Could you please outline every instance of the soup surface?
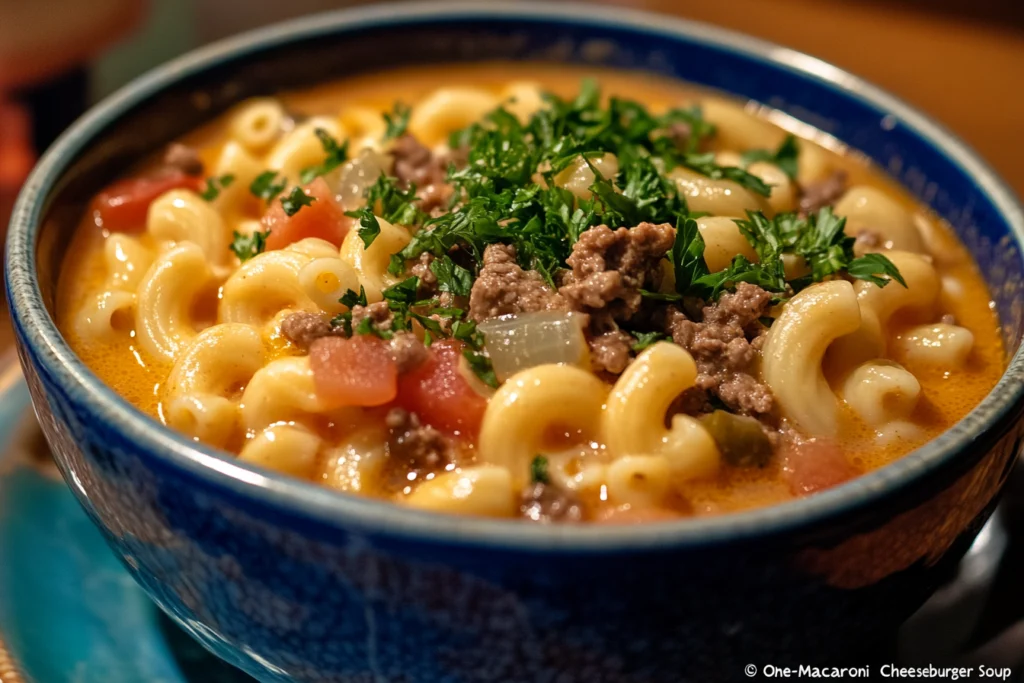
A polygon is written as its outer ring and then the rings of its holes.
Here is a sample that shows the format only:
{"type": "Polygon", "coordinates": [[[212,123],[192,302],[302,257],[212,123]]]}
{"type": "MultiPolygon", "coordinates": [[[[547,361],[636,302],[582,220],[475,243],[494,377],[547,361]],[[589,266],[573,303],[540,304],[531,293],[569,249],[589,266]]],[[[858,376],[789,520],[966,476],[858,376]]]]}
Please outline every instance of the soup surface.
{"type": "Polygon", "coordinates": [[[780,502],[832,486],[896,459],[954,424],[991,389],[1005,364],[989,295],[969,255],[947,228],[851,149],[780,114],[648,75],[542,65],[490,64],[374,73],[308,91],[248,101],[97,195],[78,229],[61,276],[58,322],[73,348],[107,384],[163,423],[247,461],[336,488],[427,510],[531,520],[629,522],[721,513],[780,502]]]}

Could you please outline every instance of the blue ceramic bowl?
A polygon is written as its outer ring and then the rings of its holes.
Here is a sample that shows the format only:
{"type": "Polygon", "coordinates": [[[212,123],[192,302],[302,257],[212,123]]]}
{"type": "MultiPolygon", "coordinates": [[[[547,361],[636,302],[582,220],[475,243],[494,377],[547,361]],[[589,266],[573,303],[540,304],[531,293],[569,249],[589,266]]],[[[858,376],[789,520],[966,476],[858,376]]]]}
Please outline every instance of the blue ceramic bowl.
{"type": "Polygon", "coordinates": [[[18,201],[10,231],[5,277],[18,340],[35,408],[68,483],[132,574],[166,612],[210,650],[265,681],[668,683],[738,679],[745,664],[838,663],[854,649],[888,636],[944,578],[987,517],[1021,445],[1024,386],[1022,267],[1024,215],[1006,187],[974,153],[930,120],[887,94],[817,59],[703,25],[606,9],[534,4],[490,5],[444,3],[375,7],[318,16],[248,34],[189,54],[128,85],[81,118],[40,161],[18,201]],[[243,98],[394,65],[485,59],[550,60],[647,69],[768,103],[864,151],[952,224],[982,266],[1003,320],[1011,367],[991,394],[952,430],[896,463],[833,490],[785,505],[731,516],[626,528],[545,526],[431,515],[331,491],[237,462],[225,454],[193,443],[137,411],[106,387],[75,357],[52,322],[54,286],[67,237],[89,196],[135,161],[243,98]]]}

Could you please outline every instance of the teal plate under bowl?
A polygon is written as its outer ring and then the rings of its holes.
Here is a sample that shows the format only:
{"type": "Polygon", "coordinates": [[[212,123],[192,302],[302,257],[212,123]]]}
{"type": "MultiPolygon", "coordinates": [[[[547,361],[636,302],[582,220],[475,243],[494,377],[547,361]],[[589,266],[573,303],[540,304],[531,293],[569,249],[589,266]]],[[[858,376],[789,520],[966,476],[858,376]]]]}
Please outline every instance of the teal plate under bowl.
{"type": "MultiPolygon", "coordinates": [[[[252,682],[251,678],[208,654],[204,649],[170,622],[131,578],[48,461],[47,451],[30,408],[27,389],[19,377],[0,375],[0,648],[5,643],[17,671],[27,683],[144,683],[252,682]]],[[[6,682],[0,663],[0,681],[6,682]]]]}

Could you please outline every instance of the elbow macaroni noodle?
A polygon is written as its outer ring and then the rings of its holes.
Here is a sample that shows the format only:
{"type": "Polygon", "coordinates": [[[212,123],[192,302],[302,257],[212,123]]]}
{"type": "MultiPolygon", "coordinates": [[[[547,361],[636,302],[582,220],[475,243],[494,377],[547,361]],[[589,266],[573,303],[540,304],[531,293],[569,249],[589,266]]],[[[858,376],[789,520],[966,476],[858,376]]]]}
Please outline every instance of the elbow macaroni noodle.
{"type": "Polygon", "coordinates": [[[791,420],[802,430],[812,436],[835,436],[838,427],[837,400],[824,375],[822,364],[825,352],[834,340],[857,330],[862,320],[854,287],[842,279],[812,285],[791,299],[771,327],[762,352],[762,376],[774,394],[784,416],[791,420]]]}

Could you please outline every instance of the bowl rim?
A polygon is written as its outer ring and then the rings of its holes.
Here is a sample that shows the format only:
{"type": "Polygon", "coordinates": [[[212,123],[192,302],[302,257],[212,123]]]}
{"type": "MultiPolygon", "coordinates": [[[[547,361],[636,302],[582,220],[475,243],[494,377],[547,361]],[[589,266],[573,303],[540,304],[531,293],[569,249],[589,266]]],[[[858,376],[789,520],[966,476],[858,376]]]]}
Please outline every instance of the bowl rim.
{"type": "Polygon", "coordinates": [[[708,45],[759,60],[795,73],[893,114],[973,179],[1008,223],[1019,247],[1024,244],[1024,211],[1010,189],[976,153],[946,129],[896,97],[823,60],[766,41],[699,22],[633,10],[572,3],[553,5],[528,1],[479,4],[470,0],[440,2],[388,3],[315,14],[242,33],[189,52],[138,77],[91,108],[60,136],[34,168],[17,199],[10,226],[5,271],[11,315],[34,363],[42,365],[76,401],[87,396],[96,414],[147,455],[254,504],[270,506],[334,527],[438,543],[556,552],[607,552],[710,545],[767,536],[811,526],[891,494],[960,458],[989,429],[1024,409],[1024,344],[1014,355],[996,386],[963,419],[928,443],[888,465],[816,495],[762,508],[701,518],[637,525],[528,525],[521,522],[428,513],[376,499],[340,492],[237,461],[231,454],[191,441],[133,406],[91,372],[65,342],[42,301],[35,252],[44,201],[73,159],[109,122],[180,79],[244,55],[354,29],[414,25],[424,21],[509,20],[570,23],[583,27],[612,28],[708,45]]]}

